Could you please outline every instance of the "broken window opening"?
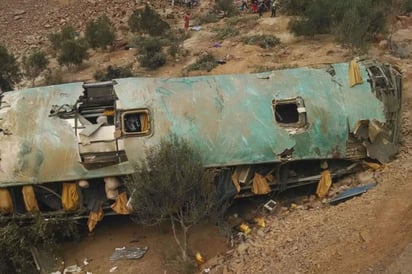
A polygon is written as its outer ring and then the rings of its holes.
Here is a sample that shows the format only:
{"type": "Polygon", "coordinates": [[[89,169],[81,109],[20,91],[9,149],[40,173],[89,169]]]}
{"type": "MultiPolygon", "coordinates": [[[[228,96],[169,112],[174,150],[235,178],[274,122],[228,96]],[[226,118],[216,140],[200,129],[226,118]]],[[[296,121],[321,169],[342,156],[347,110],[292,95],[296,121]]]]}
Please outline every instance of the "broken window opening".
{"type": "Polygon", "coordinates": [[[299,97],[292,99],[278,100],[274,99],[272,103],[274,113],[275,121],[282,126],[300,127],[304,127],[306,124],[306,110],[304,106],[303,99],[299,97]]]}
{"type": "Polygon", "coordinates": [[[275,106],[275,118],[278,123],[297,123],[299,120],[299,114],[297,110],[297,105],[292,103],[288,104],[279,104],[275,106]]]}
{"type": "Polygon", "coordinates": [[[123,133],[127,135],[146,135],[150,134],[150,114],[149,112],[146,108],[145,110],[141,110],[129,111],[122,113],[122,123],[123,121],[122,127],[123,133]]]}

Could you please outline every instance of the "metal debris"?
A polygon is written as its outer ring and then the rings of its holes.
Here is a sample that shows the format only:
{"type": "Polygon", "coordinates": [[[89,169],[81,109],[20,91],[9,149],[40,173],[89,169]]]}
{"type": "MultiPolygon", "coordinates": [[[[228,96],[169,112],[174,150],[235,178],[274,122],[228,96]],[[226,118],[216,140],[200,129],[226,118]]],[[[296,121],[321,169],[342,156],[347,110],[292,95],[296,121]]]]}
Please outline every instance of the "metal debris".
{"type": "Polygon", "coordinates": [[[111,256],[110,256],[109,260],[114,261],[114,260],[127,259],[138,259],[143,257],[147,251],[148,249],[148,247],[135,247],[129,248],[124,247],[120,248],[115,248],[115,250],[111,256]]]}
{"type": "Polygon", "coordinates": [[[330,199],[329,203],[335,205],[339,203],[347,200],[356,196],[358,196],[366,192],[371,188],[375,187],[378,184],[374,183],[370,183],[370,184],[365,185],[352,188],[345,191],[341,193],[331,200],[330,199]]]}

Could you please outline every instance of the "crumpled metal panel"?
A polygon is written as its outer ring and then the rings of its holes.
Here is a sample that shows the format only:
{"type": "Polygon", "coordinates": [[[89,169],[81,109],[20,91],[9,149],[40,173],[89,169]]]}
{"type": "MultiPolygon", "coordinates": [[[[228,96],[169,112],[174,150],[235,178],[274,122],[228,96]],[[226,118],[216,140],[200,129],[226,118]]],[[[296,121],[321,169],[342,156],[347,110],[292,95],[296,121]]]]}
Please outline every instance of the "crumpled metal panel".
{"type": "Polygon", "coordinates": [[[61,85],[28,89],[4,93],[3,103],[0,112],[0,129],[7,129],[8,135],[0,133],[0,185],[5,186],[23,183],[32,183],[58,181],[68,181],[83,178],[90,178],[113,174],[126,173],[131,170],[129,164],[125,172],[125,165],[111,167],[104,170],[88,171],[80,164],[77,140],[73,130],[67,122],[57,117],[48,117],[53,105],[61,105],[66,104],[73,105],[83,92],[82,83],[73,83],[61,85]]]}

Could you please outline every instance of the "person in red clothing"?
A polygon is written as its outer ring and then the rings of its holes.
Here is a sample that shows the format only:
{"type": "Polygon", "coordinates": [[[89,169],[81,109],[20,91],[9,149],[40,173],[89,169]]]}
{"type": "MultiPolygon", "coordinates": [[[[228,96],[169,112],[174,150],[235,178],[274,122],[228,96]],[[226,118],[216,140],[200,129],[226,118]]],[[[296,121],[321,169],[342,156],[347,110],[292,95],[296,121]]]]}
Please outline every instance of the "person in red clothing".
{"type": "Polygon", "coordinates": [[[187,31],[189,27],[190,17],[189,11],[188,13],[187,11],[184,17],[184,29],[187,31]]]}

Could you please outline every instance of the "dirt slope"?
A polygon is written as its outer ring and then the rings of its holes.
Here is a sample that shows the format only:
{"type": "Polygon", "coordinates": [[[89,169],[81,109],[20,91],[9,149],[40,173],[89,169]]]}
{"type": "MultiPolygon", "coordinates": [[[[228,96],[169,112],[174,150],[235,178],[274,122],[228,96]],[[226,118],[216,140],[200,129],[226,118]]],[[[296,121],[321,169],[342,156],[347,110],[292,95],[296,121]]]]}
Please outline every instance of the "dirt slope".
{"type": "MultiPolygon", "coordinates": [[[[386,46],[370,48],[370,56],[398,64],[403,70],[405,77],[402,149],[397,159],[383,169],[374,173],[378,186],[362,196],[336,206],[325,206],[319,201],[314,201],[320,206],[306,206],[273,215],[266,216],[266,228],[254,229],[244,243],[227,252],[225,242],[213,228],[196,231],[193,242],[193,249],[202,251],[210,261],[204,266],[217,273],[412,273],[412,257],[410,245],[412,241],[412,185],[409,179],[412,175],[412,138],[410,129],[412,125],[412,83],[412,59],[399,59],[391,56],[386,46]]],[[[215,39],[212,31],[215,25],[204,25],[199,32],[191,31],[191,37],[183,43],[190,53],[188,57],[169,61],[169,65],[153,72],[140,70],[143,75],[180,76],[182,69],[204,51],[208,51],[227,62],[211,71],[212,74],[229,73],[245,73],[264,68],[309,65],[350,60],[352,56],[349,50],[336,44],[331,36],[323,36],[309,40],[293,37],[286,29],[288,17],[269,18],[267,13],[263,18],[256,18],[255,27],[242,30],[250,34],[274,34],[282,40],[282,46],[272,50],[264,50],[258,47],[243,45],[235,38],[219,41],[215,39]],[[213,47],[218,42],[221,47],[213,47]]],[[[100,0],[22,0],[18,1],[0,0],[0,42],[5,44],[17,54],[27,52],[29,48],[47,46],[47,33],[57,30],[66,22],[83,31],[86,20],[105,12],[114,22],[118,29],[124,28],[133,9],[141,4],[135,1],[117,0],[108,1],[100,0]]],[[[141,229],[131,225],[109,224],[96,230],[94,236],[80,243],[65,245],[65,259],[67,264],[81,263],[85,257],[91,259],[91,263],[83,269],[95,273],[107,273],[112,266],[119,266],[115,273],[166,273],[162,258],[164,247],[170,245],[168,238],[149,229],[141,229]],[[140,261],[121,261],[113,263],[106,260],[113,248],[131,244],[137,234],[141,237],[138,243],[151,246],[150,252],[140,261]]],[[[135,50],[108,52],[91,52],[91,58],[80,70],[64,74],[68,81],[91,80],[94,72],[110,64],[124,65],[134,60],[135,50]]],[[[181,10],[166,7],[160,12],[176,14],[174,22],[179,26],[181,10]]],[[[207,8],[207,3],[200,9],[194,10],[193,18],[207,8]]],[[[127,39],[127,34],[119,31],[119,39],[127,39]]],[[[52,60],[52,67],[58,65],[52,60]]]]}

